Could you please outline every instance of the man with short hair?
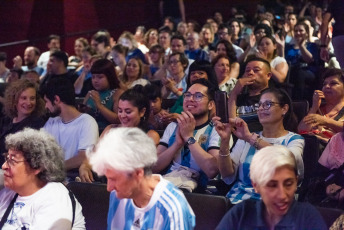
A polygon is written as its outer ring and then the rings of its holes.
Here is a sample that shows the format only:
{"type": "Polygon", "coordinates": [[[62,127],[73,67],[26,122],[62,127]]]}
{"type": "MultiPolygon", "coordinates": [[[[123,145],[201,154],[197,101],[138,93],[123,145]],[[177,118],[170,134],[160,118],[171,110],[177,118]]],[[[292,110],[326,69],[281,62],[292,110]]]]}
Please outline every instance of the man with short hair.
{"type": "Polygon", "coordinates": [[[107,190],[111,192],[107,223],[107,229],[165,229],[192,230],[195,225],[195,216],[183,193],[160,175],[152,174],[152,167],[156,164],[157,160],[156,146],[151,138],[147,136],[145,132],[138,128],[131,128],[120,127],[111,129],[103,136],[95,147],[93,153],[89,155],[91,165],[93,170],[99,175],[105,175],[107,178],[107,190]]]}
{"type": "Polygon", "coordinates": [[[243,77],[238,80],[234,88],[231,92],[228,101],[229,118],[241,117],[249,126],[250,131],[261,131],[262,127],[259,122],[257,112],[259,105],[258,105],[262,89],[263,90],[268,88],[268,83],[272,75],[270,65],[265,59],[255,57],[247,61],[243,77]],[[248,90],[247,93],[243,91],[246,86],[248,90]]]}
{"type": "Polygon", "coordinates": [[[243,49],[238,46],[237,46],[234,44],[232,44],[229,34],[229,28],[226,24],[222,23],[224,24],[220,24],[218,28],[218,34],[219,40],[223,40],[222,39],[229,41],[232,45],[236,53],[236,57],[238,58],[244,53],[243,49]]]}
{"type": "Polygon", "coordinates": [[[48,65],[47,74],[43,80],[42,81],[41,85],[43,86],[47,84],[51,79],[58,78],[65,78],[72,82],[74,84],[75,80],[79,77],[73,72],[68,71],[67,67],[68,65],[68,57],[66,53],[62,51],[54,51],[50,56],[48,65]]]}
{"type": "Polygon", "coordinates": [[[214,178],[218,173],[217,159],[219,152],[220,137],[209,120],[209,112],[215,107],[214,99],[215,87],[210,83],[204,79],[199,79],[194,82],[184,95],[183,107],[184,111],[177,117],[177,122],[173,122],[168,125],[163,135],[157,148],[158,154],[158,161],[154,168],[154,172],[161,172],[167,170],[168,174],[165,175],[165,178],[171,181],[178,187],[185,189],[192,192],[198,186],[200,190],[204,189],[207,184],[208,178],[214,178]]]}
{"type": "Polygon", "coordinates": [[[209,56],[207,52],[200,47],[199,38],[200,40],[199,34],[196,32],[192,32],[188,35],[187,40],[188,48],[189,49],[185,50],[185,53],[189,59],[192,59],[198,61],[209,61],[209,56]]]}
{"type": "Polygon", "coordinates": [[[37,65],[45,70],[46,70],[48,62],[49,62],[49,58],[52,52],[60,50],[60,36],[52,34],[53,35],[50,35],[48,39],[48,43],[47,45],[49,49],[48,51],[42,53],[38,60],[37,65]]]}
{"type": "Polygon", "coordinates": [[[159,29],[158,33],[159,31],[158,39],[159,45],[161,45],[164,49],[165,51],[165,55],[169,55],[170,53],[170,43],[171,33],[172,33],[169,27],[165,26],[164,26],[160,28],[159,29]]]}
{"type": "Polygon", "coordinates": [[[91,42],[91,46],[94,48],[98,55],[102,56],[104,58],[109,59],[110,57],[111,48],[110,47],[110,37],[108,33],[103,31],[98,31],[97,33],[92,36],[91,42]]]}
{"type": "Polygon", "coordinates": [[[24,72],[27,71],[32,70],[36,71],[40,76],[43,72],[45,70],[37,65],[39,57],[40,57],[40,52],[38,48],[33,46],[30,46],[26,48],[24,52],[24,62],[25,66],[22,66],[23,61],[21,57],[19,55],[14,58],[13,60],[14,66],[13,68],[19,69],[21,68],[24,72]]]}
{"type": "Polygon", "coordinates": [[[56,78],[49,81],[43,91],[44,99],[46,103],[46,107],[52,115],[46,123],[44,129],[49,133],[54,136],[59,145],[64,149],[65,155],[65,167],[67,171],[67,176],[73,180],[78,174],[78,169],[85,158],[85,150],[96,143],[99,135],[97,123],[93,117],[87,114],[81,113],[75,108],[75,103],[74,88],[71,82],[64,78],[56,78]]]}

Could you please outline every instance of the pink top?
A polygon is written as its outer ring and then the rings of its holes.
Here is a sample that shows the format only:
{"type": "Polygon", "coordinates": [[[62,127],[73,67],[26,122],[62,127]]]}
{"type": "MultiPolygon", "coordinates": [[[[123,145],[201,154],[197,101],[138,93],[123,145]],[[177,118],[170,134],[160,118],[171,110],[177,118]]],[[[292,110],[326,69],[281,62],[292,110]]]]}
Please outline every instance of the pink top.
{"type": "Polygon", "coordinates": [[[330,169],[337,168],[341,166],[344,162],[344,150],[343,152],[344,144],[344,132],[340,132],[333,136],[323,152],[318,162],[322,165],[330,169]]]}

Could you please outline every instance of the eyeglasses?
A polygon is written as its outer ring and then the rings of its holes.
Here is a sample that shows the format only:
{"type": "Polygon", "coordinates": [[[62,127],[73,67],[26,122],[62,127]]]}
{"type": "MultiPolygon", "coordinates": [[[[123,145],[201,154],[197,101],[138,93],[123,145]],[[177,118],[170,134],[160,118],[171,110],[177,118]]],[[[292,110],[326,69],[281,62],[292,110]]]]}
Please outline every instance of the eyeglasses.
{"type": "Polygon", "coordinates": [[[193,98],[193,100],[197,102],[201,101],[203,97],[207,97],[207,96],[199,92],[197,92],[193,94],[189,92],[185,92],[183,96],[184,96],[184,100],[191,100],[189,99],[193,98]]]}
{"type": "Polygon", "coordinates": [[[16,160],[12,159],[15,157],[13,156],[10,157],[8,153],[3,153],[4,158],[7,163],[10,167],[12,167],[21,162],[26,162],[26,160],[16,160]]]}
{"type": "Polygon", "coordinates": [[[281,104],[277,102],[268,101],[264,101],[266,102],[261,103],[263,102],[259,102],[258,104],[258,108],[262,106],[263,109],[265,110],[269,110],[271,107],[272,106],[276,104],[281,104]]]}
{"type": "Polygon", "coordinates": [[[174,64],[172,65],[175,65],[181,61],[179,60],[172,60],[174,61],[169,61],[168,64],[170,65],[174,64]]]}

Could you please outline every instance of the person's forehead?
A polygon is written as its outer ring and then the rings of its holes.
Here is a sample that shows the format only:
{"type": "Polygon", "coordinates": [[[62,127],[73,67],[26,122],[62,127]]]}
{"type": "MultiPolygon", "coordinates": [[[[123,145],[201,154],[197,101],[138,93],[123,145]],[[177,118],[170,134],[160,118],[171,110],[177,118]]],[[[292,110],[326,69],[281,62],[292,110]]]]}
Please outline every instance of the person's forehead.
{"type": "Polygon", "coordinates": [[[176,44],[180,45],[181,44],[182,46],[183,42],[183,41],[179,39],[176,38],[171,41],[172,43],[173,44],[178,45],[176,44]]]}
{"type": "Polygon", "coordinates": [[[249,62],[246,66],[246,68],[253,68],[258,67],[262,68],[264,65],[264,63],[260,61],[253,61],[249,62]]]}
{"type": "Polygon", "coordinates": [[[197,84],[193,84],[189,89],[188,92],[192,93],[199,92],[206,92],[207,88],[206,86],[196,83],[197,84]]]}

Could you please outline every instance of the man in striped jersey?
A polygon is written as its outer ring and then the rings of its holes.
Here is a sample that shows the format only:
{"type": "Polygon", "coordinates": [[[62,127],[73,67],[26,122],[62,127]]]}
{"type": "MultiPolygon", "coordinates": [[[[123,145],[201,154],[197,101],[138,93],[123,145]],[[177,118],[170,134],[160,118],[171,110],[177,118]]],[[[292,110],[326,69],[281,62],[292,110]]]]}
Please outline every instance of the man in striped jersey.
{"type": "Polygon", "coordinates": [[[92,154],[88,154],[90,158],[90,162],[94,171],[101,175],[105,174],[108,180],[107,189],[111,191],[110,200],[110,205],[108,215],[108,230],[113,229],[122,229],[126,230],[141,229],[193,229],[195,225],[195,216],[191,208],[187,202],[182,192],[169,182],[158,175],[153,174],[151,169],[157,160],[157,151],[152,139],[147,136],[143,131],[137,128],[116,128],[109,131],[99,142],[92,154]]]}

